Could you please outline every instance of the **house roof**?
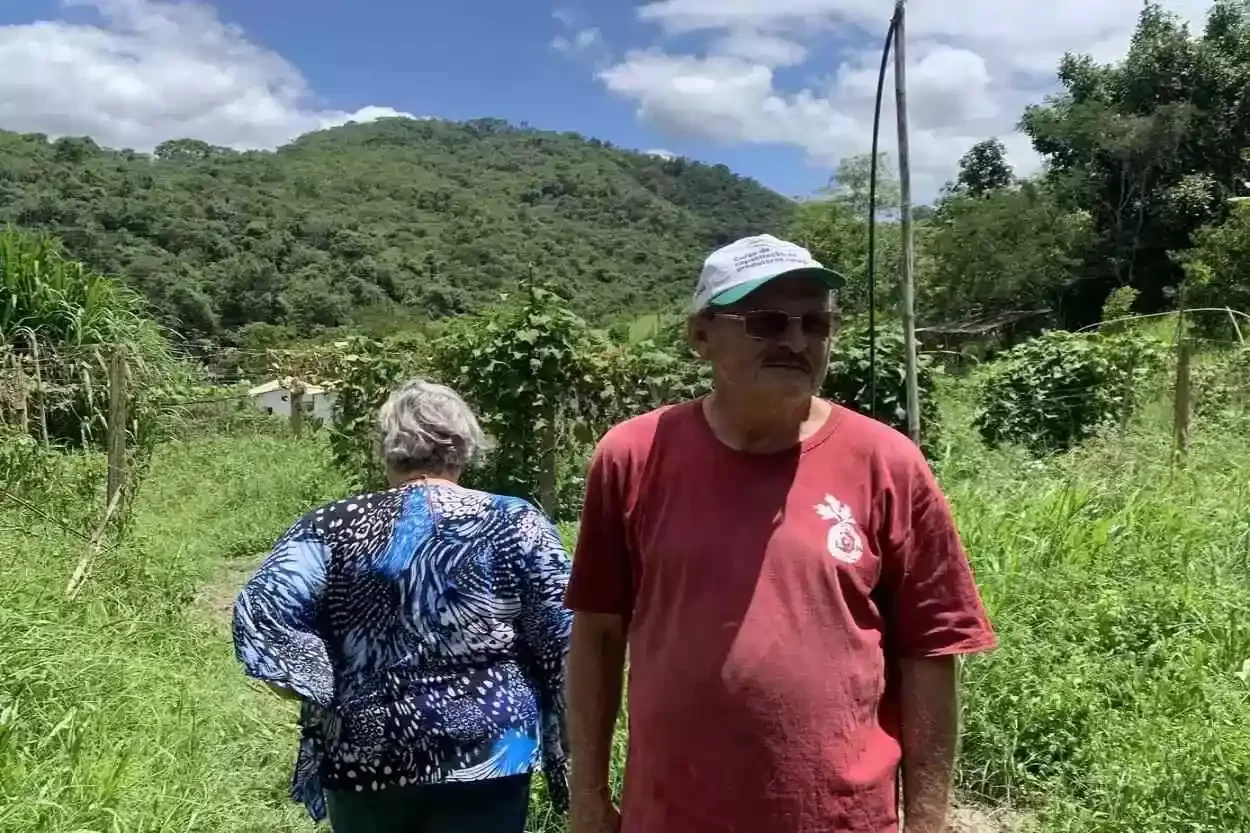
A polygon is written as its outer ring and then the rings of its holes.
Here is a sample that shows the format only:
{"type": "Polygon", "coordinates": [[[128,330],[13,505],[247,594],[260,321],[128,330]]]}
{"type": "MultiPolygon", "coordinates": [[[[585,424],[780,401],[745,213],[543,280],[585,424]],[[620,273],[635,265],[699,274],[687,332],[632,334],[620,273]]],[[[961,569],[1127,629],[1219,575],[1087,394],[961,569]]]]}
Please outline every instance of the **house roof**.
{"type": "MultiPolygon", "coordinates": [[[[248,392],[248,396],[256,396],[261,395],[279,390],[288,390],[288,387],[279,379],[275,379],[251,388],[248,392]]],[[[326,393],[324,388],[314,385],[306,385],[304,391],[306,395],[317,395],[326,393]]]]}

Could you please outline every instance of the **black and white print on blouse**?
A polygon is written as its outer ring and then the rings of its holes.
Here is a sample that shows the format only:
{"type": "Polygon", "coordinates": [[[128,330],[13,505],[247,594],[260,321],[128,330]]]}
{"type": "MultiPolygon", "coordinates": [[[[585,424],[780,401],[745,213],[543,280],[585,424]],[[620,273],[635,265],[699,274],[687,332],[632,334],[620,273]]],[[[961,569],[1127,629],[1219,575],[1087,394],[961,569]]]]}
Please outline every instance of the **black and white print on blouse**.
{"type": "Polygon", "coordinates": [[[566,761],[562,738],[564,664],[572,617],[562,604],[571,562],[552,524],[527,501],[452,486],[411,484],[336,502],[306,514],[283,535],[235,601],[233,631],[236,654],[247,674],[300,695],[302,736],[290,794],[318,821],[326,816],[323,790],[368,791],[399,785],[478,780],[542,770],[556,805],[567,803],[566,761]]]}

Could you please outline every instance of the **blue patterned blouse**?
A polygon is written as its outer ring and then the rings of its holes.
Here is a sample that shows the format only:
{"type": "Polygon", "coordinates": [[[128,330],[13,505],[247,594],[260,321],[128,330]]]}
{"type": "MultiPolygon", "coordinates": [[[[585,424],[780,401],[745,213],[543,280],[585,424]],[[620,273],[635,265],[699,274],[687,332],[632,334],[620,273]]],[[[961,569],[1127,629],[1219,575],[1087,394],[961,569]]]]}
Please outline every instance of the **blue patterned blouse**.
{"type": "Polygon", "coordinates": [[[567,803],[566,761],[563,740],[563,670],[571,619],[562,602],[571,561],[551,523],[526,501],[450,486],[412,484],[335,502],[307,514],[284,534],[235,601],[233,634],[236,654],[247,674],[300,695],[302,736],[290,794],[318,821],[326,816],[323,789],[364,792],[398,785],[477,780],[543,770],[554,803],[567,803]]]}

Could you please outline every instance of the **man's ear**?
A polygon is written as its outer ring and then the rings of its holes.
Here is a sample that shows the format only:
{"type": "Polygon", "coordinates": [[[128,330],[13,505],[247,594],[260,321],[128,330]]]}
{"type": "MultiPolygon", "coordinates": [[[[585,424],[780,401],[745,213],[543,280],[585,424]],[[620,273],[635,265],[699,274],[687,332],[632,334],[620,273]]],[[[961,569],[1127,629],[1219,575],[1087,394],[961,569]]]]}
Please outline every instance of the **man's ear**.
{"type": "Polygon", "coordinates": [[[707,327],[710,321],[703,315],[693,315],[687,319],[686,333],[688,345],[700,358],[708,359],[708,338],[707,327]]]}

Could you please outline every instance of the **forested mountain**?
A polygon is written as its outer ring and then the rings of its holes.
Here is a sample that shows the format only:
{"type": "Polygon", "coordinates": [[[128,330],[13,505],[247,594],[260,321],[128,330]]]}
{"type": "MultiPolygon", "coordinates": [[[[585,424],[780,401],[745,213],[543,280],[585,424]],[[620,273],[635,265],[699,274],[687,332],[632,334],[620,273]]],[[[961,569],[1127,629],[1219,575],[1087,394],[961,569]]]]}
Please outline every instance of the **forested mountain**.
{"type": "Polygon", "coordinates": [[[710,248],[747,233],[782,232],[792,216],[792,202],[725,168],[620,150],[597,140],[512,126],[494,118],[461,123],[432,120],[391,119],[310,133],[273,152],[238,152],[187,139],[165,142],[152,155],[102,149],[89,139],[0,133],[0,221],[53,232],[63,240],[70,254],[102,272],[120,277],[147,297],[157,318],[188,336],[213,337],[256,321],[308,326],[344,324],[362,315],[434,317],[464,312],[491,300],[529,269],[563,287],[579,309],[591,316],[660,308],[686,295],[701,259],[710,248]]]}

